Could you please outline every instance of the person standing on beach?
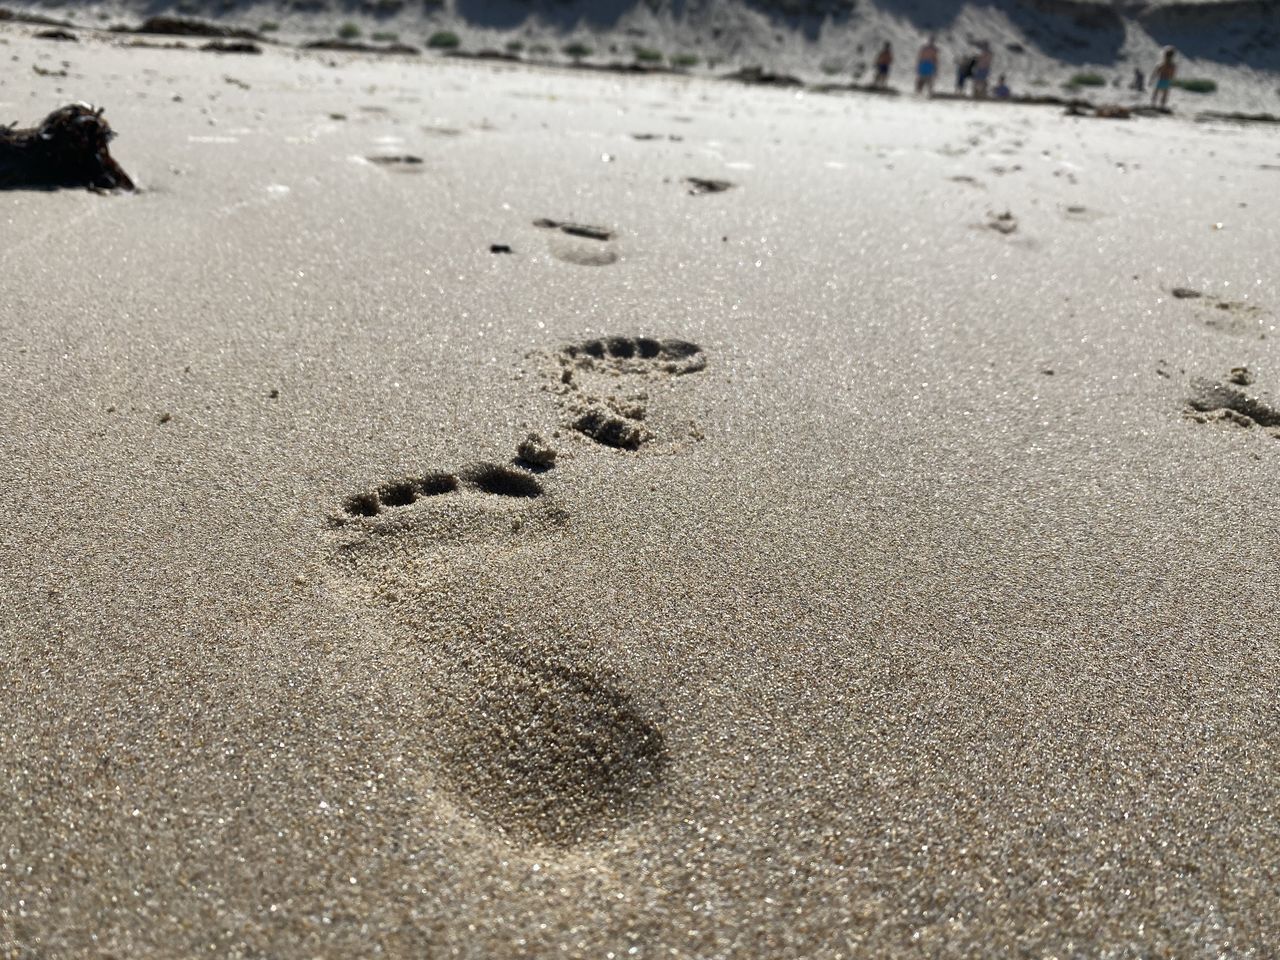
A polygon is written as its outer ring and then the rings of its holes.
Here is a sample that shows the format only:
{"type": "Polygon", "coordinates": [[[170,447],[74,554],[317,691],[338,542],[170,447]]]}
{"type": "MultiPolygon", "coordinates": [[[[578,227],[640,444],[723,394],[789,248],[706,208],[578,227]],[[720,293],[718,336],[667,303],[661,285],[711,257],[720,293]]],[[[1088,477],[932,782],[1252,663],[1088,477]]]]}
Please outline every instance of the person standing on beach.
{"type": "Polygon", "coordinates": [[[887,88],[889,72],[892,65],[893,59],[891,44],[887,40],[875,60],[875,78],[872,86],[878,89],[883,89],[887,88]]]}
{"type": "Polygon", "coordinates": [[[920,49],[918,54],[916,92],[932,95],[934,82],[938,67],[938,51],[934,37],[930,36],[926,42],[920,49]]]}
{"type": "Polygon", "coordinates": [[[956,91],[959,95],[964,93],[966,84],[972,75],[976,64],[976,57],[967,54],[963,59],[957,61],[956,86],[956,91]]]}
{"type": "Polygon", "coordinates": [[[1176,75],[1176,65],[1174,61],[1175,51],[1172,46],[1164,48],[1163,60],[1152,73],[1151,78],[1153,82],[1152,105],[1167,108],[1169,93],[1176,75]]]}
{"type": "Polygon", "coordinates": [[[987,94],[987,89],[993,61],[993,54],[987,41],[982,41],[979,45],[979,53],[974,62],[973,71],[974,89],[973,94],[975,98],[985,98],[987,94]]]}
{"type": "Polygon", "coordinates": [[[1131,88],[1138,93],[1142,93],[1145,88],[1145,79],[1141,68],[1135,67],[1131,88]]]}

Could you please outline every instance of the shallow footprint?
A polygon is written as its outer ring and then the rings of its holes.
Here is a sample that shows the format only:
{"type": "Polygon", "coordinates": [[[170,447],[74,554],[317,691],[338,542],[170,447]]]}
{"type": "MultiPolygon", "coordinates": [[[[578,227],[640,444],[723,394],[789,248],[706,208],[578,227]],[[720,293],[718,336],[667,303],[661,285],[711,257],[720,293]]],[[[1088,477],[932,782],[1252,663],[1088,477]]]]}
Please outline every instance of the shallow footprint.
{"type": "Polygon", "coordinates": [[[670,760],[661,728],[614,679],[546,648],[533,651],[513,643],[506,650],[479,650],[462,658],[451,681],[467,695],[453,706],[445,728],[444,753],[453,787],[482,818],[496,823],[510,838],[567,847],[629,820],[661,783],[670,760]]]}
{"type": "Polygon", "coordinates": [[[683,340],[616,336],[589,340],[566,346],[557,355],[561,396],[568,424],[575,431],[602,445],[623,450],[636,450],[656,436],[646,424],[649,397],[646,392],[619,393],[617,387],[627,379],[642,381],[680,376],[702,371],[706,366],[706,356],[698,345],[683,340]]]}

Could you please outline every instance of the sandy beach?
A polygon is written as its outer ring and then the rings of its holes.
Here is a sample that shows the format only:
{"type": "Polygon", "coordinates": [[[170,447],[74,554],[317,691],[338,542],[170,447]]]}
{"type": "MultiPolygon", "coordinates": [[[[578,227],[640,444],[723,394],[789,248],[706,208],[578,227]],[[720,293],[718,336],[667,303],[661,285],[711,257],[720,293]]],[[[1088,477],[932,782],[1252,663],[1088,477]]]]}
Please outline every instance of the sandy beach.
{"type": "Polygon", "coordinates": [[[103,106],[137,193],[0,192],[0,515],[6,546],[0,553],[0,958],[675,957],[1272,957],[1280,954],[1280,573],[1274,493],[1280,474],[1280,126],[1196,122],[1186,94],[1175,116],[1103,121],[1048,108],[749,87],[704,76],[631,76],[435,58],[371,57],[270,46],[258,57],[125,46],[103,34],[55,44],[15,24],[1,29],[0,120],[29,124],[75,99],[103,106]]]}

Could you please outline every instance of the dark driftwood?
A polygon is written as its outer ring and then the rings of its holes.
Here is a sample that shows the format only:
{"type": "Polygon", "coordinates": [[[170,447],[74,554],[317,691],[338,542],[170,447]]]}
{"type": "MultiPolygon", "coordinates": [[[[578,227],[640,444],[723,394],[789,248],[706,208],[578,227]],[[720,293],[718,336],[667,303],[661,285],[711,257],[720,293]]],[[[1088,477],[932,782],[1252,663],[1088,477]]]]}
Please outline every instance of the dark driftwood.
{"type": "Polygon", "coordinates": [[[134,190],[134,183],[109,154],[108,145],[114,134],[99,110],[84,104],[70,104],[50,113],[39,126],[31,128],[0,127],[0,189],[82,187],[104,190],[134,190]]]}

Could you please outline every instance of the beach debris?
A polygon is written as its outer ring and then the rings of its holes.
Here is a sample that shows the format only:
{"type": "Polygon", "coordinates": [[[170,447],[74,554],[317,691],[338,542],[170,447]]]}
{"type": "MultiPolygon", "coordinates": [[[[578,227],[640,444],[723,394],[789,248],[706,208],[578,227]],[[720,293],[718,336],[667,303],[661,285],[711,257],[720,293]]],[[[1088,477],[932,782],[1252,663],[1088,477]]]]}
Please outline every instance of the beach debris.
{"type": "Polygon", "coordinates": [[[736,186],[732,182],[723,180],[694,177],[687,177],[683,180],[690,185],[689,194],[696,195],[724,192],[736,186]]]}
{"type": "Polygon", "coordinates": [[[521,464],[544,470],[548,470],[554,467],[557,457],[557,452],[539,433],[531,432],[517,445],[517,462],[521,464]]]}
{"type": "Polygon", "coordinates": [[[1224,122],[1271,124],[1280,124],[1280,116],[1268,113],[1261,113],[1251,114],[1236,112],[1205,111],[1195,114],[1195,122],[1224,122]]]}
{"type": "Polygon", "coordinates": [[[69,75],[65,66],[61,69],[55,70],[44,68],[38,65],[33,65],[33,70],[38,76],[60,78],[65,78],[69,75]]]}
{"type": "Polygon", "coordinates": [[[179,40],[163,42],[158,42],[141,39],[134,39],[121,44],[123,47],[135,49],[190,49],[189,45],[179,40]]]}
{"type": "Polygon", "coordinates": [[[1229,382],[1237,385],[1246,386],[1251,385],[1254,381],[1254,377],[1247,367],[1232,367],[1228,379],[1229,382]]]}
{"type": "Polygon", "coordinates": [[[1108,119],[1130,119],[1133,113],[1130,108],[1114,104],[1094,105],[1086,101],[1071,101],[1067,105],[1064,115],[1078,117],[1108,119]]]}
{"type": "Polygon", "coordinates": [[[451,50],[444,50],[444,56],[451,58],[503,62],[523,62],[523,58],[517,53],[509,51],[503,51],[492,48],[483,48],[477,51],[451,50]]]}
{"type": "Polygon", "coordinates": [[[991,218],[987,223],[987,227],[1005,235],[1009,235],[1018,230],[1018,223],[1014,215],[1007,210],[998,214],[988,213],[991,218]]]}
{"type": "Polygon", "coordinates": [[[82,103],[62,107],[49,114],[36,128],[0,127],[0,189],[82,187],[98,190],[134,190],[134,183],[110,155],[108,145],[114,133],[102,115],[104,110],[82,103]]]}
{"type": "Polygon", "coordinates": [[[139,27],[131,30],[125,28],[124,32],[147,34],[219,38],[232,38],[250,40],[262,40],[261,35],[253,31],[225,26],[197,19],[162,15],[147,18],[139,27]]]}
{"type": "Polygon", "coordinates": [[[74,34],[64,29],[56,28],[37,32],[33,36],[38,39],[42,39],[66,42],[78,42],[78,37],[74,34]]]}
{"type": "Polygon", "coordinates": [[[301,45],[301,49],[342,52],[384,54],[420,55],[420,48],[397,42],[381,45],[368,44],[363,42],[337,39],[310,41],[301,45]]]}
{"type": "Polygon", "coordinates": [[[1200,298],[1204,296],[1202,292],[1194,289],[1183,287],[1176,287],[1170,291],[1172,296],[1178,299],[1189,299],[1200,298]]]}
{"type": "Polygon", "coordinates": [[[262,48],[255,43],[245,40],[214,40],[203,45],[200,49],[204,51],[227,54],[236,54],[259,55],[263,52],[262,48]]]}
{"type": "Polygon", "coordinates": [[[771,72],[757,65],[743,67],[736,71],[723,75],[723,79],[755,85],[780,86],[790,87],[803,86],[803,81],[793,75],[771,72]]]}
{"type": "Polygon", "coordinates": [[[1095,110],[1094,117],[1102,119],[1130,119],[1132,114],[1129,108],[1115,104],[1106,104],[1098,106],[1095,110]]]}
{"type": "Polygon", "coordinates": [[[488,251],[492,254],[512,254],[513,252],[512,248],[506,244],[491,244],[488,251]]]}
{"type": "Polygon", "coordinates": [[[606,228],[564,221],[558,221],[547,218],[540,218],[532,222],[535,227],[558,230],[566,234],[601,241],[609,241],[614,235],[613,231],[606,228]]]}

